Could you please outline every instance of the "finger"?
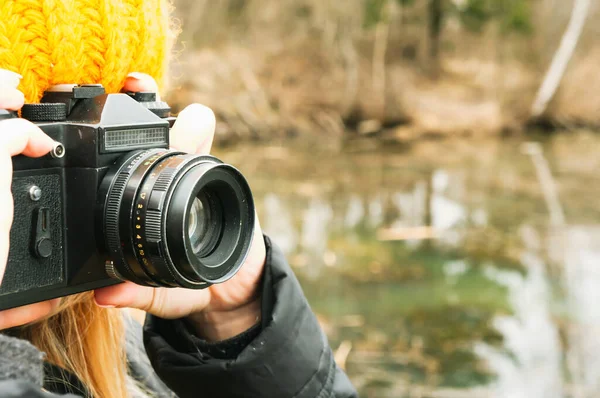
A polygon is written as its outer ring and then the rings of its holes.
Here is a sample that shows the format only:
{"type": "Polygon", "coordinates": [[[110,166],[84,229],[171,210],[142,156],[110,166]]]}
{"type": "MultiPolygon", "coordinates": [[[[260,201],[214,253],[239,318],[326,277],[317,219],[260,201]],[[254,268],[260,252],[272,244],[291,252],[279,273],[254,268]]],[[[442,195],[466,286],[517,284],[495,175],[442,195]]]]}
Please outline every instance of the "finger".
{"type": "Polygon", "coordinates": [[[13,110],[18,110],[24,105],[24,94],[17,89],[22,76],[14,72],[4,69],[0,69],[0,109],[13,110]]]}
{"type": "Polygon", "coordinates": [[[44,133],[41,129],[25,119],[16,118],[4,120],[0,122],[0,150],[12,156],[23,154],[30,157],[39,157],[48,153],[53,147],[54,141],[44,133]]]}
{"type": "Polygon", "coordinates": [[[210,298],[208,291],[170,288],[156,288],[140,286],[130,282],[120,284],[95,290],[95,300],[98,305],[104,307],[131,308],[139,309],[160,317],[168,319],[174,319],[182,317],[205,308],[210,298]]]}
{"type": "Polygon", "coordinates": [[[56,309],[59,303],[60,299],[54,299],[33,304],[1,311],[0,312],[0,330],[24,325],[33,322],[49,315],[56,309]]]}
{"type": "Polygon", "coordinates": [[[0,109],[3,109],[15,111],[20,109],[24,104],[24,95],[20,90],[10,88],[0,87],[0,109]]]}
{"type": "Polygon", "coordinates": [[[201,104],[192,104],[180,112],[174,125],[170,133],[170,141],[173,148],[190,153],[201,154],[206,154],[210,153],[214,137],[216,122],[215,115],[211,109],[201,104]]]}
{"type": "MultiPolygon", "coordinates": [[[[9,237],[13,219],[13,208],[14,208],[12,195],[10,187],[10,182],[9,178],[2,178],[9,181],[3,181],[0,185],[0,206],[3,210],[0,214],[0,236],[7,238],[0,241],[0,285],[2,282],[7,263],[9,250],[9,237]]],[[[8,156],[0,156],[0,170],[8,170],[1,172],[3,176],[6,173],[10,174],[10,170],[12,169],[12,165],[8,156]],[[8,162],[3,160],[8,159],[8,162]]]]}
{"type": "Polygon", "coordinates": [[[253,240],[249,252],[243,265],[238,272],[229,280],[221,284],[217,284],[210,287],[212,300],[210,310],[222,311],[230,308],[234,308],[254,297],[258,294],[260,287],[257,281],[261,280],[266,260],[266,249],[262,232],[257,217],[254,231],[253,240]]]}
{"type": "Polygon", "coordinates": [[[95,301],[98,305],[104,307],[128,307],[146,310],[146,308],[152,300],[152,288],[138,285],[131,282],[126,282],[119,284],[94,290],[95,301]]]}
{"type": "Polygon", "coordinates": [[[4,87],[16,89],[18,86],[22,78],[22,76],[15,72],[5,69],[0,69],[0,87],[4,87]]]}
{"type": "Polygon", "coordinates": [[[155,80],[149,75],[142,73],[137,72],[133,72],[128,75],[126,79],[123,87],[124,91],[137,92],[149,91],[157,93],[158,98],[158,86],[155,80]]]}

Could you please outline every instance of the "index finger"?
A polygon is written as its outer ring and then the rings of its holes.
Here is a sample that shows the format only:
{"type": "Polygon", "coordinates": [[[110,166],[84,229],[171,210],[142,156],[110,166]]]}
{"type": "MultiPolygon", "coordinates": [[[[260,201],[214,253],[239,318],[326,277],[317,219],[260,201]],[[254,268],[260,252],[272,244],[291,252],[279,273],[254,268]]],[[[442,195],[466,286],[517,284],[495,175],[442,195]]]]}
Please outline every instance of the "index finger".
{"type": "Polygon", "coordinates": [[[6,151],[11,156],[22,154],[31,157],[39,157],[48,153],[54,147],[54,141],[49,137],[38,127],[25,119],[16,118],[4,120],[0,122],[0,150],[6,151]]]}
{"type": "Polygon", "coordinates": [[[5,109],[14,111],[20,109],[23,105],[25,101],[23,93],[17,89],[22,76],[12,71],[4,69],[0,69],[0,109],[5,109]]]}
{"type": "Polygon", "coordinates": [[[0,109],[3,109],[15,111],[20,109],[24,104],[24,94],[20,91],[16,89],[12,89],[8,88],[0,87],[0,109]]]}

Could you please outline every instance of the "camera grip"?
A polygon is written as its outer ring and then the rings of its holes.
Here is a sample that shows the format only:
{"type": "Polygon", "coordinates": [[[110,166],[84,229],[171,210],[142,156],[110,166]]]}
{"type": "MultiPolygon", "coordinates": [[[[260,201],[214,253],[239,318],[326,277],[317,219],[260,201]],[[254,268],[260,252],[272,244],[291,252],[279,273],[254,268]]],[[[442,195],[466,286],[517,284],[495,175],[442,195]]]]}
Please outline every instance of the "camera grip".
{"type": "Polygon", "coordinates": [[[62,286],[65,282],[64,255],[64,217],[63,206],[64,200],[63,193],[64,189],[60,172],[49,170],[43,170],[34,172],[15,172],[12,183],[12,191],[14,199],[14,219],[10,234],[10,248],[4,281],[0,289],[0,296],[27,290],[34,290],[52,286],[62,286]],[[41,235],[38,226],[42,221],[47,233],[41,235]],[[49,253],[47,243],[51,243],[53,249],[49,253]],[[32,187],[38,188],[40,192],[33,192],[32,187]],[[43,214],[47,218],[43,220],[39,217],[43,214]]]}

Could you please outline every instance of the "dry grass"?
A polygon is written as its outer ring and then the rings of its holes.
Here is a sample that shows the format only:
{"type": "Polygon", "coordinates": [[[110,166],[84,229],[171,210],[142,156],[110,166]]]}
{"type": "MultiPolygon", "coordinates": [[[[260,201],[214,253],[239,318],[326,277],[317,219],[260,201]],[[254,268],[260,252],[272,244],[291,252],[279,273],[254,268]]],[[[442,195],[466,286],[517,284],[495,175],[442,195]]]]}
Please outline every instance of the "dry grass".
{"type": "Polygon", "coordinates": [[[571,67],[568,74],[564,78],[562,86],[549,110],[552,119],[563,125],[591,125],[595,127],[600,126],[600,47],[586,54],[580,54],[571,67]]]}

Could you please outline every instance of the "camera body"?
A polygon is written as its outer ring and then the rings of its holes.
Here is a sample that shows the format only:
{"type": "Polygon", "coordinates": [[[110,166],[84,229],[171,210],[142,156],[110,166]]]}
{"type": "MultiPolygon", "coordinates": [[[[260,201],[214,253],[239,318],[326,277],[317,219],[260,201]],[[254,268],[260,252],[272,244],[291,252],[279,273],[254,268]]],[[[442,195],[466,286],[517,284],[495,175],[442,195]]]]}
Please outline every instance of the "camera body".
{"type": "MultiPolygon", "coordinates": [[[[169,131],[174,121],[166,104],[156,101],[152,93],[130,94],[106,94],[100,85],[73,85],[56,91],[46,92],[40,104],[25,105],[21,116],[34,122],[57,143],[51,154],[40,158],[30,158],[21,155],[13,157],[12,193],[14,202],[14,214],[10,237],[10,250],[5,274],[0,289],[0,310],[81,292],[129,280],[142,285],[155,286],[201,288],[227,280],[237,272],[248,251],[254,220],[253,202],[245,180],[235,169],[210,156],[188,155],[169,149],[169,131]],[[212,239],[211,248],[198,248],[212,239]],[[202,228],[204,235],[192,232],[202,228]],[[194,238],[199,244],[193,247],[194,238]]],[[[1,111],[0,116],[11,117],[9,112],[1,111]]]]}

